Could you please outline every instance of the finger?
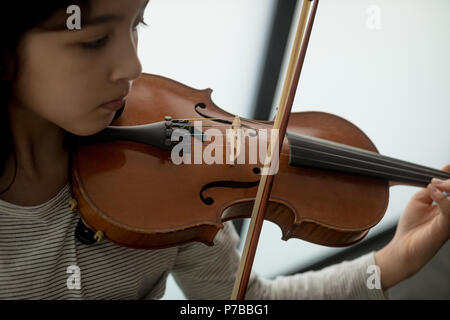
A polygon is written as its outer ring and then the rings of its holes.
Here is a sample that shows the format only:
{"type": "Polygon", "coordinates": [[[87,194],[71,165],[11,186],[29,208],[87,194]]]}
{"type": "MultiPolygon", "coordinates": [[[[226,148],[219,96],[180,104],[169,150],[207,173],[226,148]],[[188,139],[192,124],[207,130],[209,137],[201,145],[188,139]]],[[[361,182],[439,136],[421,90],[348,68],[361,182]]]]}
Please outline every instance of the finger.
{"type": "Polygon", "coordinates": [[[429,192],[430,196],[437,204],[443,213],[449,216],[450,216],[450,199],[441,191],[433,184],[428,184],[427,189],[429,192]]]}
{"type": "Polygon", "coordinates": [[[428,205],[432,205],[430,204],[434,201],[431,197],[431,189],[429,189],[430,184],[431,185],[430,183],[427,187],[427,188],[422,189],[414,194],[412,198],[412,199],[428,205]]]}
{"type": "Polygon", "coordinates": [[[441,191],[450,192],[450,179],[444,180],[439,179],[435,178],[434,177],[431,181],[432,184],[441,191]]]}
{"type": "MultiPolygon", "coordinates": [[[[434,201],[435,201],[431,196],[432,192],[428,185],[427,188],[422,189],[413,195],[413,200],[416,200],[426,204],[430,204],[434,201]]],[[[450,183],[450,179],[448,179],[444,181],[440,179],[434,178],[430,182],[436,187],[442,191],[444,191],[446,196],[449,196],[450,192],[449,193],[450,183]],[[443,186],[440,185],[444,182],[443,186]]],[[[442,170],[443,171],[450,172],[450,164],[444,166],[442,170]]]]}

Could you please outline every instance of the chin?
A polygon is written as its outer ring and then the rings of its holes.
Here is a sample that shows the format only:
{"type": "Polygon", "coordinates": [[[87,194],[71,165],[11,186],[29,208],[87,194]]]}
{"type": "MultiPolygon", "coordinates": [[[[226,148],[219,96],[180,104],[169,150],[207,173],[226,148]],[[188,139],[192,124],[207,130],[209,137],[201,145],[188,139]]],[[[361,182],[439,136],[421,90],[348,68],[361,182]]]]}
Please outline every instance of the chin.
{"type": "Polygon", "coordinates": [[[78,136],[90,136],[98,133],[102,131],[107,127],[109,126],[111,121],[106,121],[102,123],[91,127],[85,128],[78,128],[75,130],[67,130],[70,132],[78,136]]]}

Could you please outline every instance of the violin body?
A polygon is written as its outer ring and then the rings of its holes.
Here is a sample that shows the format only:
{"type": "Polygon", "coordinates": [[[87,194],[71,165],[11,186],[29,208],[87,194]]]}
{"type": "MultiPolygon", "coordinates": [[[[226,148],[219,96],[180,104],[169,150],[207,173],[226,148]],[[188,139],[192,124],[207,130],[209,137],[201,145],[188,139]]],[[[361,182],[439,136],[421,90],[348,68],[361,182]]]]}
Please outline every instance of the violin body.
{"type": "MultiPolygon", "coordinates": [[[[72,157],[71,175],[72,195],[78,204],[78,211],[85,224],[95,232],[102,231],[105,237],[111,241],[128,247],[154,249],[174,246],[197,240],[211,246],[217,232],[222,228],[224,221],[250,217],[261,173],[256,164],[174,164],[171,158],[171,151],[150,145],[131,141],[111,141],[103,143],[80,145],[72,157]]],[[[378,153],[376,147],[362,131],[345,119],[323,112],[300,112],[291,114],[288,127],[288,134],[283,143],[278,172],[274,180],[265,218],[280,227],[284,240],[294,237],[318,244],[337,247],[350,245],[360,240],[382,219],[388,205],[390,187],[395,182],[387,177],[363,175],[316,167],[305,161],[306,165],[301,165],[301,154],[307,154],[308,148],[293,147],[304,137],[311,137],[356,148],[344,152],[357,152],[368,151],[367,156],[373,157],[378,153]]],[[[227,119],[235,117],[214,104],[211,98],[211,89],[197,90],[160,76],[144,74],[134,82],[123,113],[111,126],[136,126],[163,121],[167,115],[175,119],[197,118],[201,116],[213,119],[227,119]]],[[[242,124],[257,130],[268,128],[273,122],[241,119],[242,124]]],[[[203,127],[214,126],[224,133],[231,126],[212,120],[206,120],[203,127]]],[[[422,185],[441,171],[436,170],[420,183],[404,180],[403,184],[422,185]]],[[[341,153],[336,158],[350,158],[341,153]]],[[[355,167],[346,163],[341,167],[355,167]]]]}

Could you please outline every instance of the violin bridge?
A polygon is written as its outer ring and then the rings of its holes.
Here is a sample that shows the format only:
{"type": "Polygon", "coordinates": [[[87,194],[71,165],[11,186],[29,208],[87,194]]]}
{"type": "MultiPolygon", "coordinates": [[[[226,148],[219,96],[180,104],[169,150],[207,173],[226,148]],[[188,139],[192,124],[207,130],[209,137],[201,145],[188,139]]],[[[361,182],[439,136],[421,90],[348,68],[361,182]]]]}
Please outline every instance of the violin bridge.
{"type": "Polygon", "coordinates": [[[241,134],[242,125],[241,124],[240,118],[239,116],[235,116],[235,118],[232,123],[231,130],[226,130],[228,131],[226,136],[227,138],[228,145],[230,146],[229,151],[230,151],[228,157],[229,164],[234,165],[234,164],[239,156],[240,155],[242,139],[241,134]]]}

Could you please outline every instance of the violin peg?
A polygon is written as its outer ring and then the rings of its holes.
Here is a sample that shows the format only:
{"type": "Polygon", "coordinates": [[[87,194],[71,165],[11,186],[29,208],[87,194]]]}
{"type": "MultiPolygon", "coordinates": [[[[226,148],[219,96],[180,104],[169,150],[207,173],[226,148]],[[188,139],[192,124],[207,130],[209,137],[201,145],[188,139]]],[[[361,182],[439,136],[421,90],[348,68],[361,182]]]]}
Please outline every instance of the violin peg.
{"type": "Polygon", "coordinates": [[[69,202],[69,206],[71,211],[76,211],[76,210],[78,206],[78,204],[76,200],[75,199],[71,199],[69,202]]]}
{"type": "Polygon", "coordinates": [[[94,238],[97,242],[97,243],[101,242],[104,238],[104,233],[101,231],[97,231],[94,236],[94,238]]]}

